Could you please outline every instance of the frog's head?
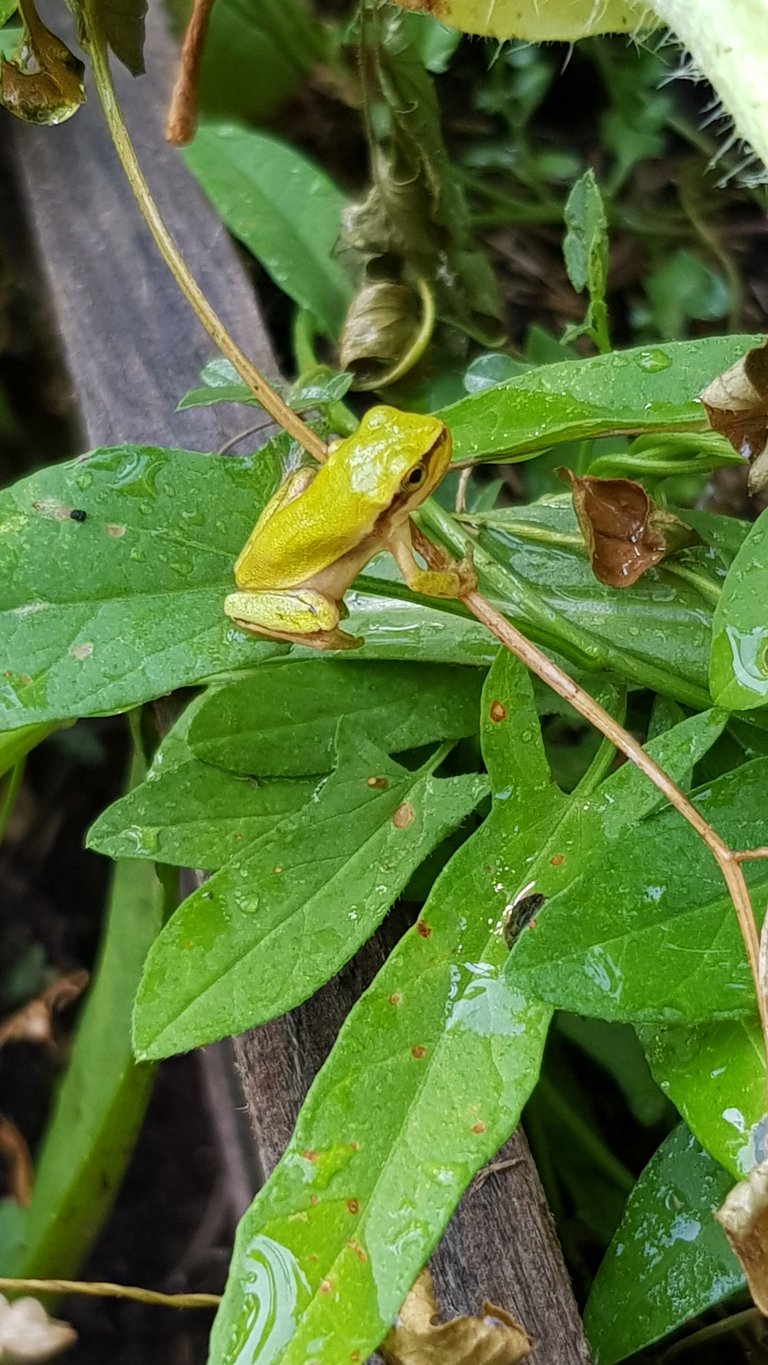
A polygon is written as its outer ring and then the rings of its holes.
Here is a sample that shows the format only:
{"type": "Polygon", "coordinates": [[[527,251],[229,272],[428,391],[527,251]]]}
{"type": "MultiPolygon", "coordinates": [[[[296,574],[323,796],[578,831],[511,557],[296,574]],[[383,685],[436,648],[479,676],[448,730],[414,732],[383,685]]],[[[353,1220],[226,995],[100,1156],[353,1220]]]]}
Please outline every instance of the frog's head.
{"type": "Polygon", "coordinates": [[[450,463],[452,442],[449,431],[441,420],[433,416],[403,412],[389,406],[379,405],[367,411],[354,435],[339,444],[337,457],[344,455],[351,489],[377,505],[382,512],[395,513],[398,521],[423,502],[441,481],[450,463]]]}

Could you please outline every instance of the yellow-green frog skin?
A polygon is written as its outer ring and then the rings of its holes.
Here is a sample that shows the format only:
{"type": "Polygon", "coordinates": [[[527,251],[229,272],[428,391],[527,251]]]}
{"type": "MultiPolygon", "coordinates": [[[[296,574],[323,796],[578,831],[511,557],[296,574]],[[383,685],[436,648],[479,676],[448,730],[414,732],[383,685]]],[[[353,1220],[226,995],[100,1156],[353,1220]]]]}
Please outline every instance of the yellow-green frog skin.
{"type": "Polygon", "coordinates": [[[443,570],[424,570],[415,563],[408,515],[438,486],[451,461],[451,433],[439,419],[378,405],[368,412],[353,435],[331,445],[327,462],[316,470],[302,469],[289,477],[265,507],[234,567],[237,590],[225,599],[225,612],[240,628],[267,637],[325,650],[357,647],[362,641],[339,630],[339,619],[347,614],[343,601],[346,590],[372,557],[385,549],[393,555],[409,588],[430,596],[457,597],[475,585],[471,566],[464,562],[443,570]]]}

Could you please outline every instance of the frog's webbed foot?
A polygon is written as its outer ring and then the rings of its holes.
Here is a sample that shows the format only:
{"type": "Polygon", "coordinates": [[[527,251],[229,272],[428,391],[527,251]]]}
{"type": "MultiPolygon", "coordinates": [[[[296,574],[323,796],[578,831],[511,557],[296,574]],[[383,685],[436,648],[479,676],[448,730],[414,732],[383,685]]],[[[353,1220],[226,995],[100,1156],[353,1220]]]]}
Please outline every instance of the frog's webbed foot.
{"type": "Polygon", "coordinates": [[[339,604],[319,593],[305,589],[291,593],[235,592],[226,597],[224,606],[226,614],[239,629],[268,638],[326,651],[358,648],[364,641],[339,629],[340,610],[339,604]]]}
{"type": "Polygon", "coordinates": [[[476,588],[477,582],[474,566],[470,558],[454,560],[434,547],[427,545],[427,549],[434,550],[435,567],[423,569],[416,562],[409,532],[393,537],[388,546],[407,584],[413,591],[429,596],[449,598],[459,598],[476,588]]]}

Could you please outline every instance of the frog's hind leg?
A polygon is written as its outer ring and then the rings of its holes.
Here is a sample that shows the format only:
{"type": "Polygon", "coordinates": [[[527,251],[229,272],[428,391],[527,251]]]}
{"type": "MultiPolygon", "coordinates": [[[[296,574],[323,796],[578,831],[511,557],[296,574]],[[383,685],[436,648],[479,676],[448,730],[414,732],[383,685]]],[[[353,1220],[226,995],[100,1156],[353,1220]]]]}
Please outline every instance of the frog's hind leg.
{"type": "Polygon", "coordinates": [[[234,592],[227,597],[224,604],[226,615],[241,629],[271,638],[323,650],[358,648],[363,642],[339,629],[340,611],[336,603],[322,594],[308,589],[300,589],[290,593],[270,592],[234,592]]]}

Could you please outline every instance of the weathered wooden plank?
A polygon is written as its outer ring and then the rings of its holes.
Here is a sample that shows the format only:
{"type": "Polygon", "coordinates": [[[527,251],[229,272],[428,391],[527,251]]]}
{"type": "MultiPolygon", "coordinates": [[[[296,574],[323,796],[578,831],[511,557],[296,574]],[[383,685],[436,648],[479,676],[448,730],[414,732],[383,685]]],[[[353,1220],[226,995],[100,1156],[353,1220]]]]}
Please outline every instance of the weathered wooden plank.
{"type": "MultiPolygon", "coordinates": [[[[217,353],[155,250],[112,148],[95,93],[91,92],[87,103],[69,122],[49,130],[14,124],[9,131],[25,185],[28,205],[87,442],[92,446],[126,441],[214,450],[235,433],[258,420],[258,410],[229,405],[181,413],[174,410],[179,397],[198,382],[200,368],[217,353]]],[[[173,75],[172,45],[157,20],[149,25],[147,56],[148,75],[134,80],[115,62],[115,78],[133,140],[163,215],[212,303],[232,333],[260,367],[275,374],[277,368],[249,286],[228,235],[184,167],[178,153],[163,141],[165,100],[173,75]]],[[[60,28],[64,12],[58,4],[52,26],[60,28]]]]}
{"type": "MultiPolygon", "coordinates": [[[[14,128],[12,137],[64,353],[88,444],[134,441],[214,449],[244,425],[252,411],[227,407],[182,414],[173,411],[178,396],[194,383],[212,348],[155,252],[124,182],[93,99],[71,122],[57,129],[14,128]]],[[[476,1311],[485,1295],[516,1312],[539,1343],[534,1359],[547,1365],[583,1365],[589,1357],[561,1254],[524,1139],[519,1134],[511,1141],[512,1165],[466,1194],[433,1263],[442,1306],[448,1312],[476,1311]]],[[[188,261],[234,334],[261,367],[274,372],[273,358],[246,278],[228,239],[174,153],[161,142],[165,97],[172,75],[171,46],[156,24],[151,25],[147,76],[136,82],[117,76],[129,124],[161,206],[188,261]]],[[[239,1204],[249,1172],[258,1164],[267,1174],[279,1158],[309,1084],[331,1047],[344,1017],[385,957],[398,933],[395,918],[318,997],[287,1017],[236,1040],[234,1047],[259,1162],[232,1160],[239,1204]]],[[[231,1154],[236,1135],[230,1124],[221,1143],[231,1154]]]]}

